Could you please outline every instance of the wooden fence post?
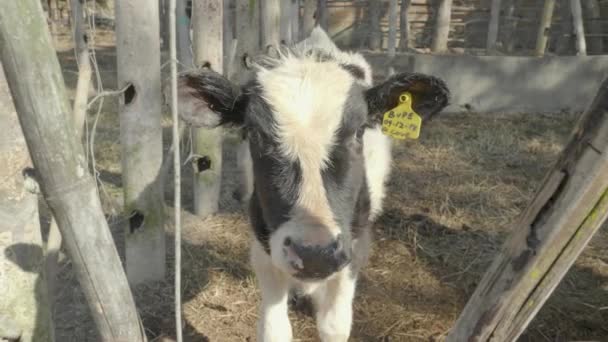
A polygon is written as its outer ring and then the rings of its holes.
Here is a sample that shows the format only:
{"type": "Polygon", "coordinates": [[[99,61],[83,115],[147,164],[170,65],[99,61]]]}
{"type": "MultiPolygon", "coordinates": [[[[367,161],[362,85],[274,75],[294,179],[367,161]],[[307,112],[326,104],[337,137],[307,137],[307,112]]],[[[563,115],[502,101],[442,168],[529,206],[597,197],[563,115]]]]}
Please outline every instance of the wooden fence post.
{"type": "Polygon", "coordinates": [[[570,141],[561,154],[556,164],[548,174],[533,200],[517,221],[515,228],[492,263],[448,336],[447,341],[488,341],[516,341],[547,299],[595,233],[608,218],[608,80],[605,79],[590,107],[581,118],[570,141]]]}
{"type": "Polygon", "coordinates": [[[300,39],[304,39],[309,36],[315,25],[318,0],[303,0],[303,8],[302,23],[302,27],[300,31],[300,39]]]}
{"type": "Polygon", "coordinates": [[[13,97],[19,120],[43,195],[56,219],[77,277],[80,283],[103,341],[142,341],[146,340],[125,275],[100,203],[96,185],[88,170],[82,145],[76,137],[73,125],[69,123],[70,109],[59,64],[39,1],[35,0],[0,1],[0,56],[13,97]]]}
{"type": "Polygon", "coordinates": [[[281,39],[281,31],[282,22],[286,22],[286,19],[281,18],[281,7],[286,8],[285,4],[281,5],[281,0],[264,0],[260,2],[261,8],[260,13],[262,29],[262,47],[265,51],[269,46],[278,47],[281,39]]]}
{"type": "Polygon", "coordinates": [[[409,47],[410,30],[409,17],[408,19],[409,9],[411,4],[411,0],[401,0],[400,17],[400,34],[399,49],[402,51],[407,51],[409,47]]]}
{"type": "Polygon", "coordinates": [[[601,9],[598,0],[583,0],[582,5],[583,17],[587,18],[588,22],[588,28],[589,34],[587,39],[589,47],[588,48],[588,52],[595,54],[603,54],[603,41],[604,37],[601,35],[604,33],[602,29],[601,14],[601,9]]]}
{"type": "Polygon", "coordinates": [[[492,0],[491,5],[490,19],[489,23],[487,39],[486,44],[486,50],[487,54],[492,54],[496,52],[496,44],[498,35],[500,19],[501,0],[492,0]]]}
{"type": "Polygon", "coordinates": [[[537,34],[536,42],[535,55],[538,56],[543,56],[545,52],[547,43],[549,36],[549,30],[551,26],[551,23],[554,10],[555,0],[545,0],[542,13],[540,24],[537,34]]]}
{"type": "Polygon", "coordinates": [[[317,20],[317,24],[321,26],[324,30],[328,31],[328,17],[327,0],[318,0],[316,15],[317,20]]]}
{"type": "Polygon", "coordinates": [[[581,6],[580,0],[570,0],[571,11],[572,15],[574,29],[576,41],[576,47],[577,55],[587,55],[586,44],[581,6]]]}
{"type": "Polygon", "coordinates": [[[0,240],[0,312],[0,340],[30,342],[55,340],[52,321],[52,293],[48,292],[45,282],[44,246],[42,241],[37,193],[27,186],[30,180],[23,177],[24,170],[31,168],[31,161],[2,67],[0,62],[0,129],[4,132],[0,140],[0,162],[3,166],[0,170],[0,240]]]}
{"type": "Polygon", "coordinates": [[[191,49],[190,26],[190,19],[187,12],[187,4],[188,0],[176,0],[176,32],[177,54],[180,65],[181,63],[180,69],[189,69],[193,68],[193,59],[191,49]]]}
{"type": "Polygon", "coordinates": [[[516,39],[519,37],[515,35],[518,25],[518,18],[515,17],[516,13],[515,8],[515,0],[506,0],[507,2],[505,14],[505,20],[506,22],[502,31],[501,29],[502,34],[501,35],[504,48],[507,53],[513,52],[515,45],[516,39]]]}
{"type": "Polygon", "coordinates": [[[368,25],[369,23],[369,41],[369,50],[380,50],[382,47],[382,33],[380,25],[380,20],[383,2],[381,1],[377,0],[368,2],[369,20],[368,25]]]}
{"type": "Polygon", "coordinates": [[[451,14],[452,0],[441,0],[436,15],[435,30],[431,50],[433,52],[443,52],[447,50],[447,45],[449,34],[450,28],[451,14]]]}
{"type": "Polygon", "coordinates": [[[125,231],[126,237],[126,270],[131,284],[163,279],[165,275],[165,246],[163,190],[159,175],[162,162],[161,91],[160,68],[159,17],[158,1],[132,0],[116,2],[116,35],[118,88],[126,89],[120,101],[120,138],[122,150],[122,171],[125,213],[129,218],[125,231]]]}
{"type": "MultiPolygon", "coordinates": [[[[197,128],[193,129],[193,152],[195,156],[192,160],[192,164],[194,171],[194,211],[196,215],[203,217],[213,214],[219,210],[222,164],[222,127],[211,129],[197,128]]],[[[193,2],[192,16],[193,20],[193,38],[194,64],[198,67],[208,67],[219,73],[223,73],[223,16],[224,6],[222,0],[198,0],[193,2]]]]}
{"type": "Polygon", "coordinates": [[[387,45],[388,57],[392,59],[395,57],[396,49],[396,36],[397,30],[398,8],[398,0],[389,0],[389,28],[387,45]]]}
{"type": "Polygon", "coordinates": [[[290,17],[291,27],[291,32],[290,43],[294,43],[298,42],[299,38],[300,26],[300,0],[292,0],[290,17]]]}

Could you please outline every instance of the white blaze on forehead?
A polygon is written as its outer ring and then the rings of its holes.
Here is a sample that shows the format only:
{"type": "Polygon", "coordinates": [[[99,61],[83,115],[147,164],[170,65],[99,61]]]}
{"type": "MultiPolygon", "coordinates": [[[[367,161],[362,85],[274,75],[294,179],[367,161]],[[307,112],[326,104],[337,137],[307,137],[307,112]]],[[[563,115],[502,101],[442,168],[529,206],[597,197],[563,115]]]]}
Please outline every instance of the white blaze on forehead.
{"type": "Polygon", "coordinates": [[[338,229],[329,205],[322,179],[321,172],[327,165],[337,132],[343,119],[343,110],[354,78],[335,61],[316,62],[313,58],[301,58],[285,56],[281,64],[272,69],[259,71],[258,81],[262,87],[262,95],[272,108],[276,125],[275,130],[282,154],[292,161],[298,160],[302,171],[302,181],[299,193],[297,207],[304,209],[314,215],[332,230],[338,229]]]}

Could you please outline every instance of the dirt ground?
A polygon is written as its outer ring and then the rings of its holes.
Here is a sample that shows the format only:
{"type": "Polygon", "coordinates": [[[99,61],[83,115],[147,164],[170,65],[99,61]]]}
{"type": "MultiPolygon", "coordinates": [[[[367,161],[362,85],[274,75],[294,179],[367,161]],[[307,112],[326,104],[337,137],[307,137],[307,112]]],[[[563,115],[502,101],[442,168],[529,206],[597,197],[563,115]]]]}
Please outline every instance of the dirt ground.
{"type": "MultiPolygon", "coordinates": [[[[395,144],[393,171],[384,213],[374,226],[375,240],[370,266],[362,273],[354,305],[354,322],[351,341],[437,341],[445,337],[501,243],[512,228],[511,224],[531,199],[539,182],[562,148],[577,117],[577,113],[552,116],[526,113],[515,115],[444,115],[425,125],[420,140],[395,144]]],[[[190,214],[190,167],[184,166],[183,283],[185,334],[186,341],[254,341],[259,295],[248,261],[249,230],[243,210],[232,197],[234,173],[234,139],[229,134],[224,145],[225,167],[221,213],[204,221],[190,214]]],[[[528,329],[520,341],[537,341],[608,340],[608,232],[602,228],[528,329]]],[[[102,187],[101,195],[120,251],[123,243],[121,231],[120,162],[119,132],[116,99],[106,99],[97,117],[97,105],[88,114],[89,129],[98,117],[95,134],[95,161],[102,187]]],[[[98,339],[82,293],[76,281],[68,258],[62,258],[57,304],[54,310],[58,341],[94,341],[98,339]]],[[[133,291],[149,338],[156,341],[174,335],[173,286],[173,235],[170,223],[167,228],[168,270],[167,281],[135,287],[133,291]]],[[[111,33],[99,29],[96,38],[96,55],[105,89],[116,89],[115,52],[111,33]]],[[[69,91],[73,93],[77,71],[69,38],[65,33],[57,37],[57,47],[69,91]]],[[[291,311],[296,341],[317,341],[314,319],[304,313],[291,311]]],[[[167,215],[172,216],[172,184],[167,183],[167,215]]],[[[170,140],[170,120],[167,113],[165,135],[166,147],[170,140]]]]}

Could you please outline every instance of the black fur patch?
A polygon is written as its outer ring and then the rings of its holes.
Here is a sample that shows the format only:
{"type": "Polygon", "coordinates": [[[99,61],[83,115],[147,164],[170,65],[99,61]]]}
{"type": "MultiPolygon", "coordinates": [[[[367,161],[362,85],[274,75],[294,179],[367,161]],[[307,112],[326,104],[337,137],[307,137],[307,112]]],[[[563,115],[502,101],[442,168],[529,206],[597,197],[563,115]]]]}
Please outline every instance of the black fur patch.
{"type": "Polygon", "coordinates": [[[340,64],[340,68],[341,67],[347,71],[354,77],[357,79],[364,80],[365,78],[365,73],[364,69],[356,65],[352,64],[340,64]]]}

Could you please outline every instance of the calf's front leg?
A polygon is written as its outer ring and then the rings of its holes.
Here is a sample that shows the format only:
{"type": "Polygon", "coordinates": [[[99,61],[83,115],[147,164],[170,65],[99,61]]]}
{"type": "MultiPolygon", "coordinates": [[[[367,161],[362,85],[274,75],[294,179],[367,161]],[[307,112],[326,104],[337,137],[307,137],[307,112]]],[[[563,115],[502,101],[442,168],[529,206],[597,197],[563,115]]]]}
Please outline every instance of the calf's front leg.
{"type": "Polygon", "coordinates": [[[312,297],[316,312],[316,316],[317,328],[322,342],[345,342],[349,339],[352,323],[352,302],[354,297],[356,284],[356,275],[352,273],[350,267],[346,267],[313,293],[312,297]]]}
{"type": "Polygon", "coordinates": [[[288,300],[289,286],[287,278],[271,263],[270,257],[263,249],[257,240],[253,242],[251,249],[251,263],[256,276],[261,293],[262,300],[258,322],[257,331],[257,341],[262,342],[290,342],[292,339],[292,330],[288,316],[288,300]]]}

